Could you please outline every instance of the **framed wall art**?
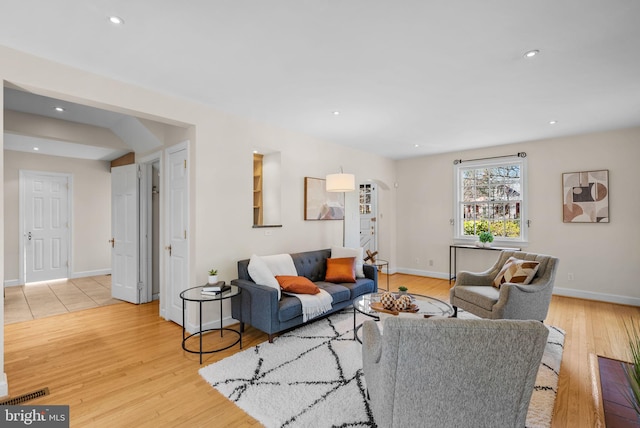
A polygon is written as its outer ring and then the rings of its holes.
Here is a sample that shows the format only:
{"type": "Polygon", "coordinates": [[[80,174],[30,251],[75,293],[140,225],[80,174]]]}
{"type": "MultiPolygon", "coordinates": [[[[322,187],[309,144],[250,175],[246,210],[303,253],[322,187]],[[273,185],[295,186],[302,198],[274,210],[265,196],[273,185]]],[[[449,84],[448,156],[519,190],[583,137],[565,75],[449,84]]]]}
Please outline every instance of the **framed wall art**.
{"type": "Polygon", "coordinates": [[[598,170],[596,171],[590,171],[563,173],[562,177],[563,193],[563,222],[568,223],[609,223],[609,193],[608,170],[598,170]]]}
{"type": "Polygon", "coordinates": [[[340,220],[344,219],[344,193],[338,192],[326,192],[326,180],[309,177],[305,177],[304,193],[304,220],[340,220]]]}

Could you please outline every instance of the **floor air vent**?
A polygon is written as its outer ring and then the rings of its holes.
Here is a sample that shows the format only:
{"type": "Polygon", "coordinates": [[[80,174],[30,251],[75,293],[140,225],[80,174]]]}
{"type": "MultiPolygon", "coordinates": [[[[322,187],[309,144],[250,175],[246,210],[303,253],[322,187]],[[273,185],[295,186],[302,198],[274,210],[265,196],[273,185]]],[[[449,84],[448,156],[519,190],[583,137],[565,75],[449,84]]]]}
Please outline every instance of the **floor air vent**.
{"type": "Polygon", "coordinates": [[[49,388],[45,386],[45,388],[29,393],[16,397],[7,399],[0,402],[0,406],[14,405],[18,405],[31,400],[37,398],[48,395],[49,393],[49,388]]]}

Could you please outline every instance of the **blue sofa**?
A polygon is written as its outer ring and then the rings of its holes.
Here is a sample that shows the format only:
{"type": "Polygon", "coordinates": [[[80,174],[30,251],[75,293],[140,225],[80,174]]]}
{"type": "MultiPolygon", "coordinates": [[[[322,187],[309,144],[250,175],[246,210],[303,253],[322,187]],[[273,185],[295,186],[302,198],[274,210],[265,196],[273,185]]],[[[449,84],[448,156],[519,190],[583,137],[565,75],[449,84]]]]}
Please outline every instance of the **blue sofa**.
{"type": "MultiPolygon", "coordinates": [[[[232,317],[240,322],[240,329],[244,332],[244,325],[248,324],[268,334],[271,344],[275,334],[298,326],[303,324],[302,306],[298,298],[284,294],[278,301],[278,291],[273,288],[255,283],[250,276],[248,271],[249,259],[238,261],[238,279],[233,280],[232,284],[236,285],[242,289],[241,294],[232,300],[232,317]]],[[[298,275],[306,277],[330,294],[333,298],[332,309],[323,316],[333,313],[351,305],[354,298],[368,293],[377,292],[378,286],[377,269],[373,266],[365,264],[363,269],[365,278],[356,278],[356,283],[345,283],[335,284],[324,281],[327,266],[326,259],[331,257],[331,249],[318,250],[291,254],[298,275]]]]}

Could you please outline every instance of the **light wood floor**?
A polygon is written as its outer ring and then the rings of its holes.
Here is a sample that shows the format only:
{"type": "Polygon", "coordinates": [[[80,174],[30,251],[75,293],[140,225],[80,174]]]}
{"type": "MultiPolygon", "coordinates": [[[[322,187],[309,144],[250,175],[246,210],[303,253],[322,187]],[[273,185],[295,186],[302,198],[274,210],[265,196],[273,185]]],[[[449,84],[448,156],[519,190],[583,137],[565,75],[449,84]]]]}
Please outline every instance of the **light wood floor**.
{"type": "MultiPolygon", "coordinates": [[[[49,386],[50,395],[33,400],[28,404],[69,404],[72,427],[179,427],[243,427],[260,425],[205,383],[199,375],[198,357],[181,350],[181,327],[158,317],[158,302],[137,306],[124,303],[19,323],[5,326],[5,371],[8,377],[11,396],[16,396],[49,386]]],[[[640,308],[566,298],[554,296],[546,323],[563,328],[567,333],[552,427],[603,427],[604,422],[598,389],[599,382],[595,355],[627,360],[626,339],[623,323],[631,318],[640,320],[640,308]]],[[[413,292],[448,300],[448,281],[397,274],[390,277],[391,289],[403,284],[413,292]]],[[[266,335],[249,327],[242,338],[245,349],[266,340],[266,335]]],[[[207,357],[203,365],[217,361],[239,351],[236,347],[207,357]]],[[[215,333],[206,340],[220,341],[215,333]]]]}

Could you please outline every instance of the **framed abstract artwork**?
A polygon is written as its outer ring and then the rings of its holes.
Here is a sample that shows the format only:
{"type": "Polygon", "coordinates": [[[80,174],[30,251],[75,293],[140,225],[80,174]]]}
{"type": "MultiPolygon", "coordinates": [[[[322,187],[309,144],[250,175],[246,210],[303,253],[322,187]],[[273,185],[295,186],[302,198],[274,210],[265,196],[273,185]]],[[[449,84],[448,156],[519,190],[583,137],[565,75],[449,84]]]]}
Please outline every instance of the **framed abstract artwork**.
{"type": "Polygon", "coordinates": [[[330,192],[326,192],[326,180],[309,177],[305,177],[304,196],[304,220],[342,220],[344,217],[344,193],[330,192]]]}
{"type": "Polygon", "coordinates": [[[562,177],[563,193],[563,222],[568,223],[609,223],[609,193],[608,170],[598,170],[596,171],[590,171],[563,173],[562,177]]]}

